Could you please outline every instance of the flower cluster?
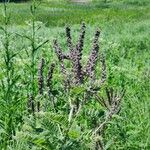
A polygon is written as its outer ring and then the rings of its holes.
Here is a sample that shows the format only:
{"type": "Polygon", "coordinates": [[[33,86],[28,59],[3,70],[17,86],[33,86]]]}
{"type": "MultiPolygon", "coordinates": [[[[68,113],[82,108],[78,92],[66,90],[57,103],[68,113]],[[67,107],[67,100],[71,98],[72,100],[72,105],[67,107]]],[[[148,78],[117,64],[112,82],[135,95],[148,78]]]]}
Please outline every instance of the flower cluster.
{"type": "MultiPolygon", "coordinates": [[[[59,60],[62,72],[65,76],[66,80],[67,78],[67,73],[66,69],[64,65],[64,60],[67,59],[71,61],[72,67],[72,72],[73,76],[71,81],[70,82],[74,85],[80,85],[84,83],[84,79],[87,77],[93,79],[95,75],[95,69],[98,57],[99,51],[99,44],[98,40],[100,35],[100,31],[101,30],[97,29],[94,36],[93,44],[92,48],[91,53],[88,60],[84,68],[81,62],[83,53],[84,42],[86,25],[84,24],[86,23],[82,23],[80,32],[77,44],[74,44],[72,43],[71,30],[69,27],[66,27],[66,33],[67,41],[67,45],[70,51],[67,55],[63,53],[61,48],[60,48],[56,39],[54,42],[54,48],[57,56],[59,60]]],[[[102,72],[106,72],[106,67],[102,67],[102,72]]],[[[102,61],[102,66],[106,66],[105,64],[105,60],[102,61]]],[[[104,78],[104,73],[102,73],[102,78],[104,78]]]]}
{"type": "Polygon", "coordinates": [[[52,63],[49,68],[47,78],[47,86],[49,89],[50,91],[51,87],[51,83],[52,79],[55,66],[55,65],[56,64],[52,63]]]}
{"type": "MultiPolygon", "coordinates": [[[[44,58],[42,58],[38,66],[38,90],[37,99],[34,99],[33,94],[31,94],[28,96],[28,100],[27,105],[28,111],[29,113],[33,113],[34,115],[35,111],[36,109],[38,113],[40,110],[42,97],[43,98],[45,97],[44,90],[46,90],[45,86],[44,77],[45,79],[44,74],[44,68],[45,62],[44,58]],[[37,101],[35,104],[35,100],[37,101]]],[[[50,95],[52,90],[51,85],[52,87],[52,81],[55,65],[53,62],[51,65],[50,63],[50,66],[48,70],[48,73],[46,79],[46,83],[48,98],[50,95]]]]}
{"type": "Polygon", "coordinates": [[[94,38],[93,45],[90,56],[87,63],[86,68],[86,75],[90,77],[90,78],[94,78],[94,72],[98,56],[99,48],[98,40],[99,38],[100,33],[99,29],[97,30],[96,31],[94,38]]]}
{"type": "Polygon", "coordinates": [[[39,94],[42,95],[43,94],[44,80],[43,73],[45,61],[44,58],[42,58],[40,64],[39,63],[38,74],[38,80],[39,94]]]}

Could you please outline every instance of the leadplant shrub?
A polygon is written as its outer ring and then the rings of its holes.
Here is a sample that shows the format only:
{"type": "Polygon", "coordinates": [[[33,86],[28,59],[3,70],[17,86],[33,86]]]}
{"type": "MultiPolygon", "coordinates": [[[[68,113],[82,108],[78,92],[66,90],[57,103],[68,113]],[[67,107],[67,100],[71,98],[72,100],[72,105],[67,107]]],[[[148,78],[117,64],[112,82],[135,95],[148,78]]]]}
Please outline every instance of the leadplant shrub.
{"type": "Polygon", "coordinates": [[[66,28],[67,44],[69,48],[70,52],[68,54],[64,54],[57,41],[58,40],[54,40],[54,45],[55,51],[59,60],[62,72],[64,76],[65,82],[67,81],[67,83],[65,83],[65,87],[64,91],[68,92],[69,108],[68,120],[70,127],[72,126],[74,121],[78,120],[77,117],[85,111],[82,109],[86,109],[86,104],[90,103],[92,99],[96,101],[95,106],[97,102],[101,105],[98,107],[102,107],[105,108],[105,112],[102,121],[96,121],[96,119],[93,123],[93,127],[95,128],[91,128],[91,135],[94,136],[95,143],[94,147],[96,148],[94,149],[104,149],[103,136],[103,135],[105,131],[106,124],[107,124],[109,120],[111,120],[113,115],[118,113],[120,109],[120,103],[122,98],[124,94],[124,92],[123,91],[120,95],[119,93],[114,91],[113,89],[108,87],[108,85],[104,85],[107,77],[106,68],[106,64],[104,54],[101,53],[99,57],[99,44],[98,40],[100,35],[100,30],[98,29],[96,30],[93,41],[93,45],[91,51],[91,53],[88,59],[86,64],[84,66],[81,62],[83,54],[83,50],[85,34],[85,29],[86,27],[84,23],[82,23],[78,41],[77,44],[73,45],[69,26],[66,28]],[[99,61],[98,58],[100,58],[102,72],[101,70],[101,78],[96,78],[96,65],[99,65],[99,61]],[[66,58],[68,60],[72,63],[71,68],[72,72],[68,72],[66,68],[64,62],[66,58]],[[106,92],[106,98],[99,92],[106,92]]]}
{"type": "MultiPolygon", "coordinates": [[[[40,125],[40,129],[42,133],[47,130],[44,122],[46,121],[51,127],[48,132],[51,134],[52,139],[49,139],[50,144],[53,148],[58,149],[76,149],[77,146],[80,149],[105,149],[106,140],[104,142],[104,136],[107,129],[107,124],[112,120],[114,115],[119,113],[120,109],[121,109],[120,104],[124,94],[122,90],[119,92],[115,90],[107,84],[107,74],[106,62],[105,57],[103,53],[99,53],[99,41],[100,31],[98,28],[95,32],[92,45],[91,52],[88,59],[86,64],[82,64],[83,50],[84,46],[85,30],[86,28],[85,23],[82,23],[80,32],[77,44],[73,44],[72,40],[71,31],[70,27],[66,27],[66,32],[67,42],[69,53],[64,53],[62,49],[59,45],[56,39],[53,42],[54,49],[60,65],[60,71],[62,75],[63,81],[58,79],[57,90],[52,82],[55,77],[55,68],[56,64],[54,63],[50,64],[48,71],[47,77],[45,79],[44,71],[42,71],[48,67],[44,65],[45,60],[42,58],[39,64],[38,69],[38,94],[37,99],[38,98],[37,104],[30,103],[29,107],[32,111],[37,122],[43,122],[40,125]],[[96,67],[97,65],[101,66],[101,77],[96,75],[96,67]]],[[[35,131],[37,128],[35,125],[35,131]]]]}

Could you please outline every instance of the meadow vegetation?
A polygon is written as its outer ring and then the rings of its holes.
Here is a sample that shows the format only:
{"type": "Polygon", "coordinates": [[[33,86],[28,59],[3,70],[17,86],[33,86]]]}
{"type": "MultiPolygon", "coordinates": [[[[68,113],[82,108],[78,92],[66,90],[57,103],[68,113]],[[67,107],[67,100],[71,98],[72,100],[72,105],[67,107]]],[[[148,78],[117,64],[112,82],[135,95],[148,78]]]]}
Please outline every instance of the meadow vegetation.
{"type": "Polygon", "coordinates": [[[20,3],[0,3],[0,8],[1,12],[0,19],[0,121],[0,149],[5,150],[36,150],[79,149],[83,150],[90,149],[110,149],[114,150],[123,149],[140,150],[138,149],[149,150],[150,148],[150,87],[150,23],[150,4],[149,0],[110,0],[106,1],[100,0],[94,0],[88,3],[76,3],[62,0],[58,1],[48,0],[46,1],[32,1],[20,3]]]}

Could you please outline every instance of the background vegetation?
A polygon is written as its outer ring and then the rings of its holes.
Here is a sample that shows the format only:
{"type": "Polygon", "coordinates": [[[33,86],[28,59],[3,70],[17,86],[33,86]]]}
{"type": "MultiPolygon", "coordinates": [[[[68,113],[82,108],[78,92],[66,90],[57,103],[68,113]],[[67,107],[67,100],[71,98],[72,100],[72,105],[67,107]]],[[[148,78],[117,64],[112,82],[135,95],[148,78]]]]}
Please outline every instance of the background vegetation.
{"type": "MultiPolygon", "coordinates": [[[[150,84],[150,37],[150,4],[149,0],[108,0],[107,2],[99,0],[84,4],[65,1],[42,1],[35,13],[35,18],[30,9],[31,2],[23,3],[11,3],[7,5],[8,14],[10,22],[7,26],[7,33],[0,29],[0,57],[3,58],[5,49],[7,55],[7,50],[11,51],[11,56],[15,57],[12,62],[8,60],[9,64],[14,66],[12,71],[7,72],[9,66],[5,59],[0,62],[0,78],[1,82],[0,95],[0,149],[20,150],[37,149],[58,149],[62,143],[54,136],[57,132],[49,119],[50,118],[55,122],[60,121],[65,127],[65,122],[61,122],[60,116],[52,116],[52,114],[47,114],[35,124],[34,117],[29,115],[26,110],[26,105],[30,91],[28,84],[31,81],[30,76],[34,74],[37,79],[37,65],[43,56],[47,67],[52,62],[56,62],[56,66],[58,61],[51,43],[55,37],[58,39],[62,48],[66,49],[65,33],[64,28],[66,24],[71,26],[72,30],[73,42],[77,41],[79,25],[83,20],[87,25],[86,38],[85,37],[84,56],[86,61],[89,52],[94,31],[98,26],[101,30],[100,45],[100,51],[106,55],[106,59],[108,75],[108,79],[107,84],[119,89],[122,88],[126,89],[126,93],[121,105],[121,110],[108,125],[104,140],[108,149],[138,149],[150,150],[150,102],[149,98],[150,84]],[[35,55],[34,63],[35,67],[34,72],[27,66],[30,66],[30,53],[33,49],[32,44],[35,44],[35,47],[48,40],[50,40],[39,48],[35,55]],[[34,37],[35,43],[31,43],[26,37],[34,37]],[[35,29],[36,34],[33,36],[33,19],[35,22],[35,29]],[[16,82],[10,88],[9,79],[16,82]],[[13,135],[9,138],[8,134],[13,135]],[[50,147],[51,144],[55,147],[50,147]],[[41,128],[44,132],[40,131],[41,128]]],[[[60,76],[59,67],[57,66],[53,83],[57,92],[60,84],[56,81],[62,80],[62,76],[60,76]]],[[[3,28],[6,24],[6,19],[2,2],[0,8],[3,15],[0,15],[0,24],[3,28]]],[[[75,130],[71,135],[72,141],[78,139],[78,128],[74,126],[75,130]]],[[[38,87],[36,82],[34,91],[37,92],[38,87]]],[[[89,109],[91,112],[94,106],[90,105],[89,109]]],[[[88,136],[84,139],[88,144],[88,136]]],[[[46,68],[44,75],[49,71],[46,68]]],[[[79,145],[84,149],[83,146],[79,145]]]]}

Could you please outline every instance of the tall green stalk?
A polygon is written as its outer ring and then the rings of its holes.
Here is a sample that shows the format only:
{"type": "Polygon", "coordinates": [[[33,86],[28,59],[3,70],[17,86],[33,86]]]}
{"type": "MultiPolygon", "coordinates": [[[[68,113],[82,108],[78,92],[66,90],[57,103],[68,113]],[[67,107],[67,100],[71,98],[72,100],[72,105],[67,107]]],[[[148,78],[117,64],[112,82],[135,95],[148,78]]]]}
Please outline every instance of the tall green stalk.
{"type": "Polygon", "coordinates": [[[35,48],[36,50],[35,41],[35,31],[36,33],[35,28],[35,15],[36,11],[35,0],[33,0],[33,2],[31,6],[31,10],[32,20],[32,35],[31,39],[32,37],[31,44],[32,48],[31,55],[31,70],[32,68],[31,73],[31,83],[32,95],[34,98],[35,94],[35,48]]]}
{"type": "Polygon", "coordinates": [[[33,0],[30,8],[31,14],[31,19],[32,17],[31,22],[32,26],[31,27],[31,34],[28,38],[28,35],[26,38],[30,40],[31,44],[30,62],[30,83],[29,88],[30,86],[29,91],[29,100],[32,105],[31,108],[32,106],[32,111],[34,114],[35,104],[35,98],[37,94],[37,88],[36,84],[37,80],[36,81],[35,75],[37,74],[36,57],[36,52],[45,44],[50,40],[47,40],[41,43],[42,44],[37,44],[36,41],[36,37],[38,29],[36,26],[36,11],[39,5],[40,5],[40,1],[38,2],[37,2],[34,0],[33,0]]]}
{"type": "Polygon", "coordinates": [[[2,140],[0,140],[0,147],[3,149],[7,149],[7,145],[11,142],[9,141],[12,140],[12,136],[15,135],[15,131],[17,119],[18,116],[16,115],[18,106],[19,106],[17,83],[20,76],[16,73],[15,66],[15,58],[17,54],[11,47],[11,42],[10,44],[11,39],[11,35],[12,35],[9,31],[9,21],[10,21],[8,12],[7,7],[7,3],[9,3],[9,1],[4,1],[3,6],[3,12],[4,10],[3,16],[4,20],[4,24],[1,28],[1,29],[3,32],[3,36],[4,38],[2,42],[3,44],[3,50],[1,51],[2,59],[2,79],[0,83],[0,92],[1,90],[0,99],[0,109],[2,110],[1,112],[0,119],[2,130],[1,134],[2,140]]]}

